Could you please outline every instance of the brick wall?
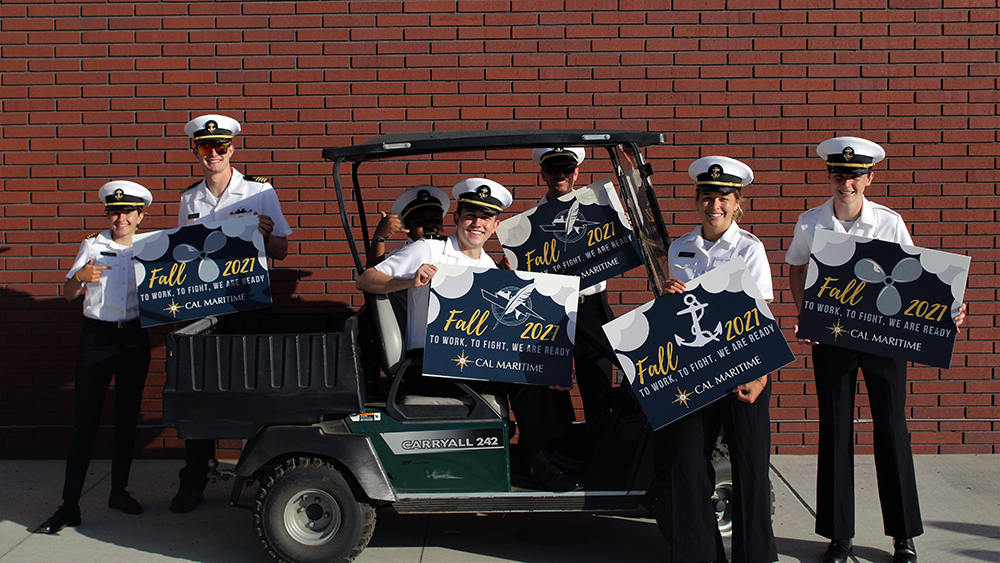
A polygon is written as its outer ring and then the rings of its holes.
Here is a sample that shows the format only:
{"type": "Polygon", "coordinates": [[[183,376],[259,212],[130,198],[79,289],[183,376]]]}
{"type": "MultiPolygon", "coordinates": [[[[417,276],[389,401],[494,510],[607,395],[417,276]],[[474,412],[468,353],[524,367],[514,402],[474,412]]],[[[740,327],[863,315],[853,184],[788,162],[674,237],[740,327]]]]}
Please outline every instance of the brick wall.
{"type": "MultiPolygon", "coordinates": [[[[322,161],[319,149],[362,141],[378,134],[419,130],[529,128],[616,128],[666,132],[670,144],[647,151],[671,237],[680,236],[695,225],[686,166],[699,155],[722,154],[745,160],[757,173],[743,225],[761,238],[768,250],[778,294],[773,307],[787,333],[793,321],[784,255],[797,214],[829,197],[821,163],[812,155],[816,143],[835,134],[858,134],[885,145],[889,155],[868,195],[902,213],[918,245],[972,256],[967,327],[958,338],[952,370],[912,367],[908,403],[915,450],[921,453],[996,453],[1000,447],[997,304],[998,104],[998,8],[996,0],[730,0],[618,1],[246,2],[48,2],[25,0],[0,3],[0,150],[3,166],[0,217],[2,356],[0,360],[0,457],[63,457],[71,421],[72,377],[81,304],[63,301],[60,286],[82,236],[105,227],[94,191],[108,179],[135,179],[152,189],[156,202],[143,228],[173,228],[179,192],[195,179],[183,125],[191,116],[210,111],[229,114],[245,124],[234,161],[249,174],[272,176],[294,230],[289,257],[272,270],[279,308],[348,308],[360,304],[331,192],[330,164],[322,161]]],[[[776,375],[772,402],[773,442],[778,453],[813,453],[817,439],[816,402],[804,348],[792,344],[800,359],[776,375]]],[[[513,188],[524,206],[537,195],[538,177],[529,161],[490,161],[488,169],[468,169],[452,163],[397,168],[372,181],[389,188],[427,182],[450,185],[462,174],[488,174],[513,188]]],[[[142,456],[177,456],[174,432],[161,426],[160,405],[164,353],[160,328],[143,409],[142,456]]],[[[641,277],[611,281],[612,299],[618,314],[651,297],[641,277]]],[[[859,452],[871,451],[870,423],[860,423],[859,452]]],[[[383,210],[399,190],[377,190],[383,210]]],[[[868,418],[865,395],[859,396],[859,418],[868,418]]]]}

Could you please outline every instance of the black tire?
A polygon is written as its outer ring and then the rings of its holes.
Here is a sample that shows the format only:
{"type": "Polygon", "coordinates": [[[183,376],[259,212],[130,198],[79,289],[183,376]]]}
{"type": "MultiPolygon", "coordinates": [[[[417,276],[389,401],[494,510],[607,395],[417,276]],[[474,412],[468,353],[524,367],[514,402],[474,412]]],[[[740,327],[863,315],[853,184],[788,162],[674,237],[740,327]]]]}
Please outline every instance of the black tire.
{"type": "Polygon", "coordinates": [[[277,561],[291,563],[347,563],[352,561],[364,550],[374,532],[375,510],[370,504],[356,499],[361,497],[333,464],[317,458],[298,458],[287,460],[264,479],[257,493],[253,511],[255,530],[265,550],[277,561]]]}

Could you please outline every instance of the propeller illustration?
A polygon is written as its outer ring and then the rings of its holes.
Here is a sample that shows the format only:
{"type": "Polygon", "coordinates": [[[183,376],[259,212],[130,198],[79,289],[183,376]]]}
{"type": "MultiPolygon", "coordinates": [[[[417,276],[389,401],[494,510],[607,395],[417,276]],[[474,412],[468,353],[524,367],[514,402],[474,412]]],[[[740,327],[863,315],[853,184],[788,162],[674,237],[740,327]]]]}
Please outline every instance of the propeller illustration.
{"type": "Polygon", "coordinates": [[[199,278],[204,282],[213,282],[219,277],[219,266],[208,256],[220,250],[226,245],[228,237],[222,231],[215,231],[206,236],[202,251],[189,244],[181,244],[175,247],[172,256],[177,262],[184,263],[199,259],[198,270],[199,278]]]}
{"type": "Polygon", "coordinates": [[[869,283],[883,283],[884,285],[877,298],[876,303],[878,311],[887,316],[895,315],[901,308],[901,298],[895,284],[912,282],[919,278],[923,271],[922,267],[918,259],[911,257],[900,260],[893,268],[891,274],[887,275],[882,267],[875,260],[868,258],[860,260],[855,266],[855,276],[862,281],[869,283]]]}

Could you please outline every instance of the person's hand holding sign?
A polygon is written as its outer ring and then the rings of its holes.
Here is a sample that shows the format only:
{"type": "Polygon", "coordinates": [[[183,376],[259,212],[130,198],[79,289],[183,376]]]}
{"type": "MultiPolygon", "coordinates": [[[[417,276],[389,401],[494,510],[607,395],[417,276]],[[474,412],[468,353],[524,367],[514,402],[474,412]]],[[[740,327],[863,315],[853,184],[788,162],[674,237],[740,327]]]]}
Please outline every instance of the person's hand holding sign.
{"type": "Polygon", "coordinates": [[[767,384],[768,376],[764,375],[762,377],[742,385],[737,386],[734,391],[735,398],[740,401],[752,404],[756,400],[767,384]]]}
{"type": "Polygon", "coordinates": [[[665,293],[683,293],[686,289],[686,285],[683,281],[673,278],[666,278],[666,285],[664,289],[665,293]]]}
{"type": "Polygon", "coordinates": [[[420,266],[411,279],[413,283],[411,287],[415,288],[427,285],[432,280],[438,269],[437,267],[431,264],[424,264],[420,266]]]}

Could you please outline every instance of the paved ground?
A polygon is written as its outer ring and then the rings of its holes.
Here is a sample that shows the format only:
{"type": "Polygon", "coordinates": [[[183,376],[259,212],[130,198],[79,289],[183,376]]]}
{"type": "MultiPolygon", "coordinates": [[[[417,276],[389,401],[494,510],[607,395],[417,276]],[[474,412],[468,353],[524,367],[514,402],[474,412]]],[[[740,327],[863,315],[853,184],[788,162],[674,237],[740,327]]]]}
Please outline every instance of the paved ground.
{"type": "MultiPolygon", "coordinates": [[[[110,462],[94,461],[82,504],[84,524],[54,536],[29,534],[58,506],[64,463],[52,461],[0,461],[0,478],[6,486],[0,505],[0,563],[131,562],[267,563],[270,559],[256,542],[249,511],[227,506],[230,482],[210,484],[205,504],[188,515],[173,515],[167,509],[181,461],[136,461],[130,489],[147,511],[136,517],[107,509],[110,462]]],[[[526,563],[664,562],[664,545],[653,520],[641,517],[571,514],[401,516],[385,509],[379,512],[374,538],[357,561],[363,563],[521,562],[526,563]]],[[[918,456],[916,462],[925,532],[917,541],[921,563],[1000,563],[1000,456],[918,456]]],[[[813,533],[815,456],[772,456],[772,477],[776,500],[774,527],[781,562],[818,562],[826,541],[813,533]]],[[[856,461],[858,515],[855,563],[889,563],[891,543],[882,533],[872,458],[860,455],[856,461]]]]}

